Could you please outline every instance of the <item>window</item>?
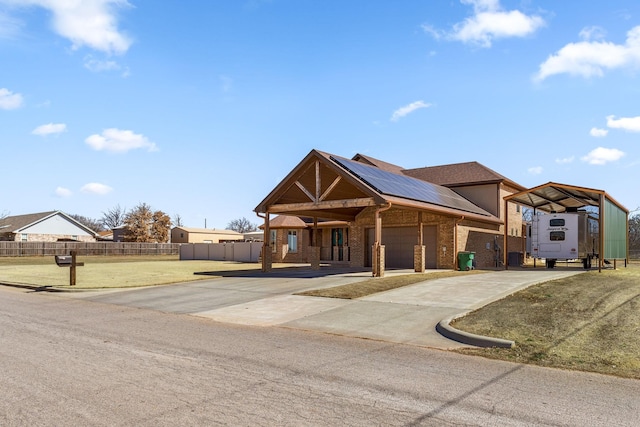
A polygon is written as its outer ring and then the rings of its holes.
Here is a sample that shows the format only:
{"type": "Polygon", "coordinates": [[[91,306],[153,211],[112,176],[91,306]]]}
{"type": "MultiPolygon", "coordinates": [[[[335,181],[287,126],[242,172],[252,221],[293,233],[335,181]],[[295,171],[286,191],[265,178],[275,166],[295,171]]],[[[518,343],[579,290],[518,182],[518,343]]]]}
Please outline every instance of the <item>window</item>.
{"type": "Polygon", "coordinates": [[[552,227],[557,227],[564,226],[565,224],[565,220],[561,218],[553,218],[555,219],[550,219],[549,225],[552,227]]]}
{"type": "Polygon", "coordinates": [[[287,240],[288,246],[288,252],[292,253],[296,253],[297,251],[297,231],[295,230],[289,230],[288,233],[288,242],[287,240]]]}
{"type": "Polygon", "coordinates": [[[22,233],[21,236],[21,240],[22,242],[26,242],[28,239],[28,234],[26,233],[22,233]]]}
{"type": "Polygon", "coordinates": [[[565,232],[563,231],[553,231],[551,232],[550,233],[550,241],[564,241],[565,239],[565,232]]]}
{"type": "Polygon", "coordinates": [[[516,204],[516,212],[519,213],[520,213],[521,208],[519,204],[516,204]]]}
{"type": "Polygon", "coordinates": [[[272,253],[275,253],[276,251],[276,239],[277,235],[276,230],[270,230],[270,244],[272,249],[272,253]]]}

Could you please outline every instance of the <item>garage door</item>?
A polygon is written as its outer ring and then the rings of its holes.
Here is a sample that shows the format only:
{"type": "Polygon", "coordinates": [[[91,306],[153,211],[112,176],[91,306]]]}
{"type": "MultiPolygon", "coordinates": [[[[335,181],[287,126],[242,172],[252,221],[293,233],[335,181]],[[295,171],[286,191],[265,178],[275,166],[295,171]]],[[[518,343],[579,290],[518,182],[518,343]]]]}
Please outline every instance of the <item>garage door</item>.
{"type": "MultiPolygon", "coordinates": [[[[417,230],[412,227],[392,227],[392,228],[382,228],[382,243],[385,247],[385,268],[401,268],[403,269],[413,268],[413,249],[416,241],[417,230]]],[[[372,246],[375,241],[375,229],[371,228],[367,230],[367,254],[368,266],[372,266],[372,246]]]]}
{"type": "Polygon", "coordinates": [[[423,242],[426,247],[425,250],[425,267],[428,269],[433,269],[437,268],[437,226],[433,225],[434,226],[423,226],[423,242]]]}
{"type": "MultiPolygon", "coordinates": [[[[389,227],[382,229],[382,243],[385,247],[385,268],[391,268],[410,269],[414,268],[413,259],[413,255],[414,247],[417,242],[417,231],[415,227],[389,227]]],[[[437,267],[436,256],[437,226],[424,226],[423,233],[424,244],[426,245],[426,260],[425,267],[431,269],[437,267]]],[[[366,251],[367,255],[366,260],[366,267],[372,267],[372,246],[375,241],[375,229],[370,227],[367,231],[366,251]]]]}

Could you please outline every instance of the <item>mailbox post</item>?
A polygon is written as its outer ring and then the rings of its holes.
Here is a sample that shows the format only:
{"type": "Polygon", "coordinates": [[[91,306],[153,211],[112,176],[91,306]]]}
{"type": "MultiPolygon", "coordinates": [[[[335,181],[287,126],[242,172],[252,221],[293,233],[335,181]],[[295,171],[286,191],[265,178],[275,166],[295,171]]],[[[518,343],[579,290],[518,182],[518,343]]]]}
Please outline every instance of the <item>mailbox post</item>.
{"type": "Polygon", "coordinates": [[[70,267],[70,286],[76,286],[76,267],[82,266],[85,264],[82,262],[76,262],[76,258],[77,252],[74,250],[70,251],[70,256],[55,256],[56,264],[60,267],[70,267]]]}

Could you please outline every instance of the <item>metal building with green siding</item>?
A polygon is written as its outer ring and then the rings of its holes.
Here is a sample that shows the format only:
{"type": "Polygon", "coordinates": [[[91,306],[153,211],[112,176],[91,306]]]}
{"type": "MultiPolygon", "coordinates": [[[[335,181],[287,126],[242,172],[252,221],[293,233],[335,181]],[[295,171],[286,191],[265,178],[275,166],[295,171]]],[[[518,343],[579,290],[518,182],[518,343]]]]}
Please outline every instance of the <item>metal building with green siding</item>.
{"type": "MultiPolygon", "coordinates": [[[[568,212],[583,208],[598,208],[600,239],[599,269],[601,270],[605,261],[613,261],[615,268],[617,260],[624,260],[626,266],[629,254],[629,228],[628,221],[629,211],[604,191],[582,187],[550,182],[509,196],[504,198],[505,210],[508,202],[516,203],[533,208],[535,213],[536,209],[546,212],[568,212]]],[[[509,229],[506,223],[504,229],[509,229]]]]}

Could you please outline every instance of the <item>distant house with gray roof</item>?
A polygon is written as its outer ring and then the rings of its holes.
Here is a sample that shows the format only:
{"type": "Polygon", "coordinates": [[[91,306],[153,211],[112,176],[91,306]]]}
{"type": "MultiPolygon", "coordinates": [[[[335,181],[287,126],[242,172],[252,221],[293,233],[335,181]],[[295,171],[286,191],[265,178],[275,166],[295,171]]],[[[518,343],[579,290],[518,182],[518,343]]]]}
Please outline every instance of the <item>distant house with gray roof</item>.
{"type": "Polygon", "coordinates": [[[0,219],[0,241],[39,242],[71,241],[88,242],[96,242],[98,235],[97,233],[68,215],[60,211],[49,211],[47,212],[10,216],[0,219]]]}

